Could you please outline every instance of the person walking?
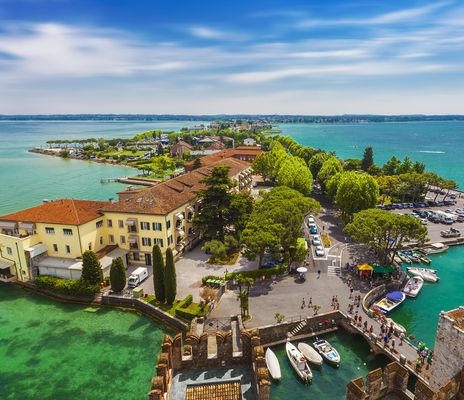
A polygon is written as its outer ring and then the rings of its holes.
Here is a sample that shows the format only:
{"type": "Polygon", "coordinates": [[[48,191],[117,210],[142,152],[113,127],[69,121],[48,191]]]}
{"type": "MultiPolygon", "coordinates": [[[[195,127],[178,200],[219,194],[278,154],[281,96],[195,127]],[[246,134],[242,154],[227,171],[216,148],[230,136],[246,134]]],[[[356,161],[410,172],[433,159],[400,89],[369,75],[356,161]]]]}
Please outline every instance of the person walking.
{"type": "Polygon", "coordinates": [[[305,304],[306,306],[305,301],[304,297],[303,296],[302,302],[301,309],[305,308],[305,304]]]}
{"type": "Polygon", "coordinates": [[[312,306],[312,297],[310,297],[309,300],[308,304],[308,308],[312,306]]]}

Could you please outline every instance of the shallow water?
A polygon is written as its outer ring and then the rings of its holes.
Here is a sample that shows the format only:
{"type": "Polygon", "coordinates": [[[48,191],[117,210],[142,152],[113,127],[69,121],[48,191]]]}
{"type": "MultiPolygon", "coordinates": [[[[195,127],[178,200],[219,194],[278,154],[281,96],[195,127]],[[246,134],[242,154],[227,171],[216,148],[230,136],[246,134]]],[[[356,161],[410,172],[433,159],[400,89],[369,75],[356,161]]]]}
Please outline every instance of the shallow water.
{"type": "MultiPolygon", "coordinates": [[[[321,367],[310,365],[313,375],[313,382],[306,386],[295,373],[288,360],[285,351],[285,345],[276,346],[273,350],[279,359],[282,375],[281,383],[271,385],[271,400],[304,399],[308,398],[341,400],[346,398],[346,384],[351,380],[360,376],[364,377],[373,369],[385,366],[389,361],[385,356],[374,356],[370,351],[369,345],[360,337],[341,330],[323,337],[339,352],[341,359],[340,368],[335,368],[324,362],[321,367]]],[[[307,339],[307,343],[311,344],[311,340],[307,339]]],[[[298,341],[292,344],[297,345],[298,341]]]]}
{"type": "Polygon", "coordinates": [[[86,306],[58,302],[0,283],[0,399],[26,400],[30,399],[57,400],[74,398],[99,400],[116,399],[146,399],[161,343],[164,333],[168,331],[147,318],[130,311],[124,311],[107,308],[100,308],[95,312],[85,311],[86,306]]]}

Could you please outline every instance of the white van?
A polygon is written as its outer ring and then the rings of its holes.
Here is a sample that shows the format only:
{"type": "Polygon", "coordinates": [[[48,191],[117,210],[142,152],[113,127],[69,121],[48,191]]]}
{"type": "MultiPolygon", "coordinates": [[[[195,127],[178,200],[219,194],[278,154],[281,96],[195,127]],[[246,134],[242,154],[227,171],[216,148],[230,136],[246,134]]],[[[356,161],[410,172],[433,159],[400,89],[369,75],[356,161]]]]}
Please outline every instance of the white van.
{"type": "Polygon", "coordinates": [[[128,280],[128,287],[132,288],[137,286],[142,282],[148,277],[148,269],[145,267],[140,267],[133,271],[128,280]]]}

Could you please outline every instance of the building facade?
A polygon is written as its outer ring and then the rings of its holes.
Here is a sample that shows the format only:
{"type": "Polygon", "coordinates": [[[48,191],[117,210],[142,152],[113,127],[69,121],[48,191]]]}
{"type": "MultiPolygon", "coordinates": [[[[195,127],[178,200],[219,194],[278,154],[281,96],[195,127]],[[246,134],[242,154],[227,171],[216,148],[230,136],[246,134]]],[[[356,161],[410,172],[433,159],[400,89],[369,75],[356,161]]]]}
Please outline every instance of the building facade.
{"type": "Polygon", "coordinates": [[[169,246],[176,256],[195,245],[199,239],[199,233],[194,230],[193,217],[201,206],[197,192],[204,188],[203,179],[211,173],[213,167],[218,164],[229,166],[229,175],[235,184],[235,190],[241,191],[251,189],[252,183],[250,163],[232,158],[227,158],[151,187],[142,189],[130,189],[119,193],[118,201],[111,200],[107,202],[65,199],[48,202],[35,207],[0,217],[0,280],[7,281],[17,279],[21,281],[27,281],[41,274],[53,275],[65,278],[79,279],[82,267],[81,258],[84,251],[91,250],[97,253],[105,275],[109,275],[109,268],[113,259],[121,256],[126,264],[152,265],[152,246],[158,244],[164,254],[169,246]]]}

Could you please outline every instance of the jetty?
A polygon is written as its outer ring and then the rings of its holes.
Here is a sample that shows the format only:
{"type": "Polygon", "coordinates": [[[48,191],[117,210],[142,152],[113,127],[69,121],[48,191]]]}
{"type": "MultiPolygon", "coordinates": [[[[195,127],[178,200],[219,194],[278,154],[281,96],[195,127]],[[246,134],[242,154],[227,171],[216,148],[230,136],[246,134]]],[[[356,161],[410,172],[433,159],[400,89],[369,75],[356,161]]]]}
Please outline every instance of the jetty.
{"type": "Polygon", "coordinates": [[[149,187],[157,185],[160,181],[155,181],[142,178],[126,177],[122,177],[118,178],[101,178],[100,182],[103,184],[109,183],[116,182],[132,185],[146,186],[149,187]]]}

